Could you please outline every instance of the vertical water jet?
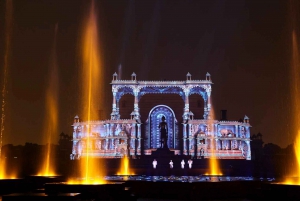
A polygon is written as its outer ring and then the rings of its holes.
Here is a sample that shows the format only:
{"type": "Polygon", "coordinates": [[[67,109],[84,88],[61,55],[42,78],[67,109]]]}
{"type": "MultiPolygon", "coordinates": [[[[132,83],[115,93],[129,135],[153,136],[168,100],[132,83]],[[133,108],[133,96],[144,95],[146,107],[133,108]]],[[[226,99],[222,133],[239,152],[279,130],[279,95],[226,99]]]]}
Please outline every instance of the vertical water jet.
{"type": "Polygon", "coordinates": [[[291,171],[289,176],[294,177],[288,179],[283,183],[288,184],[293,184],[300,185],[300,102],[299,97],[300,99],[300,93],[299,89],[300,85],[300,68],[299,51],[297,33],[298,27],[297,22],[297,18],[298,10],[297,12],[298,5],[297,1],[290,0],[289,5],[291,21],[292,32],[291,33],[291,48],[290,79],[290,86],[291,104],[293,113],[292,120],[292,133],[295,133],[294,150],[295,155],[296,159],[296,167],[291,171]]]}
{"type": "Polygon", "coordinates": [[[10,52],[12,29],[12,24],[13,16],[12,18],[13,11],[13,7],[12,0],[6,0],[5,17],[5,30],[4,37],[5,39],[4,43],[5,47],[4,52],[4,61],[2,79],[3,80],[2,85],[2,91],[1,96],[2,94],[1,107],[1,117],[0,138],[0,179],[11,177],[12,176],[7,175],[6,172],[6,163],[5,159],[2,155],[2,149],[3,137],[5,126],[5,120],[6,104],[7,84],[9,65],[10,52]]]}
{"type": "Polygon", "coordinates": [[[129,158],[125,156],[121,159],[121,163],[120,168],[117,174],[118,175],[133,175],[135,174],[131,171],[129,162],[129,158]]]}
{"type": "Polygon", "coordinates": [[[105,183],[104,176],[104,170],[100,160],[92,157],[92,149],[94,145],[93,138],[93,128],[97,125],[93,125],[93,120],[97,120],[99,116],[99,108],[104,108],[104,70],[103,66],[101,62],[101,53],[98,46],[100,41],[99,42],[98,38],[97,15],[96,14],[94,1],[92,1],[87,19],[85,24],[83,38],[83,50],[82,54],[83,56],[82,60],[83,62],[81,67],[82,99],[82,106],[81,104],[83,120],[84,118],[88,124],[82,129],[86,129],[86,135],[81,140],[83,153],[80,160],[80,177],[83,178],[81,181],[69,181],[69,183],[96,184],[101,184],[105,183]]]}
{"type": "Polygon", "coordinates": [[[214,129],[215,129],[214,125],[214,121],[215,117],[214,110],[212,105],[211,103],[211,108],[209,114],[208,124],[209,130],[211,137],[211,145],[210,150],[211,156],[209,159],[209,172],[206,174],[209,175],[222,175],[222,174],[221,170],[219,166],[219,162],[217,158],[216,153],[217,146],[215,133],[214,129]]]}
{"type": "Polygon", "coordinates": [[[55,153],[52,146],[55,141],[55,137],[58,132],[58,90],[59,83],[58,74],[58,68],[56,50],[58,24],[56,23],[54,33],[54,41],[51,55],[50,60],[49,71],[48,86],[46,90],[45,113],[44,131],[43,133],[44,143],[46,143],[46,152],[43,158],[43,164],[42,162],[38,176],[56,176],[55,169],[55,161],[54,159],[55,153]]]}

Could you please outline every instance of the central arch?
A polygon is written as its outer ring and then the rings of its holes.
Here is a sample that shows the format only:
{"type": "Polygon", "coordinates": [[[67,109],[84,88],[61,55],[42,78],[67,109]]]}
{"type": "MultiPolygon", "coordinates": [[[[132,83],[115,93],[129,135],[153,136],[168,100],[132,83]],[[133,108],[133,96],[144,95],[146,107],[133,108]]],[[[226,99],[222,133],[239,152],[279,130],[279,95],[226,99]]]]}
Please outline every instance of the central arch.
{"type": "Polygon", "coordinates": [[[161,148],[160,145],[160,138],[161,140],[159,125],[163,116],[165,117],[168,127],[168,137],[167,144],[169,149],[176,149],[178,145],[177,140],[177,132],[178,134],[177,122],[174,111],[168,106],[164,105],[158,105],[154,107],[153,107],[149,113],[148,118],[148,137],[147,135],[148,143],[148,148],[153,149],[161,148]]]}

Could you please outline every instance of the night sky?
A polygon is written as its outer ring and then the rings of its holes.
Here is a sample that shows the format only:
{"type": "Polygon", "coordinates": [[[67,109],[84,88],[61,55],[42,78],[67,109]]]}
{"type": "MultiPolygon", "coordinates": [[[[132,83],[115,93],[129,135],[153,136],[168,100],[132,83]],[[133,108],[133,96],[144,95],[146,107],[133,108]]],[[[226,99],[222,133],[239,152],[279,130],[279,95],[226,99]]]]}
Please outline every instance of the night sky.
{"type": "MultiPolygon", "coordinates": [[[[293,115],[291,103],[290,84],[290,73],[292,42],[291,36],[293,27],[299,36],[299,29],[296,25],[300,22],[298,16],[290,13],[291,8],[300,12],[299,5],[296,0],[195,0],[168,0],[135,1],[125,0],[94,1],[98,17],[98,30],[103,63],[106,70],[107,85],[106,89],[108,100],[106,100],[110,111],[112,100],[110,81],[119,64],[122,64],[122,79],[130,79],[132,72],[136,72],[138,80],[185,80],[188,72],[192,73],[192,79],[205,79],[206,71],[212,75],[212,100],[217,120],[221,109],[226,109],[228,120],[238,120],[246,115],[250,118],[251,134],[262,133],[264,142],[277,144],[283,148],[293,142],[295,134],[291,127],[293,115]]],[[[79,115],[80,87],[81,43],[84,24],[90,8],[90,1],[86,0],[63,1],[59,0],[14,0],[10,38],[7,84],[5,99],[5,129],[3,133],[3,144],[11,143],[15,145],[31,142],[41,144],[45,117],[45,91],[49,78],[49,69],[52,63],[55,25],[58,24],[55,52],[58,66],[59,94],[59,112],[57,137],[61,132],[72,134],[72,123],[75,115],[79,115]]],[[[5,23],[6,9],[5,0],[0,2],[0,59],[1,91],[3,87],[3,79],[4,55],[6,51],[5,34],[7,30],[5,23]]]]}

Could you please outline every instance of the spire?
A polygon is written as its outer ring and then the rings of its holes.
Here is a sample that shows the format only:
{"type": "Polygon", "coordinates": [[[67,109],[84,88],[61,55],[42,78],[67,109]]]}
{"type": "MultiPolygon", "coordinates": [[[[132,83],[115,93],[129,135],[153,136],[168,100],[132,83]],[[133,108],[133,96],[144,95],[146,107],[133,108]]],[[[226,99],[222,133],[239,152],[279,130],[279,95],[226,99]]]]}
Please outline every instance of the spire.
{"type": "Polygon", "coordinates": [[[191,80],[191,74],[188,72],[186,76],[187,80],[191,80]]]}
{"type": "Polygon", "coordinates": [[[210,73],[207,72],[206,75],[206,79],[207,81],[211,81],[211,77],[210,73]]]}

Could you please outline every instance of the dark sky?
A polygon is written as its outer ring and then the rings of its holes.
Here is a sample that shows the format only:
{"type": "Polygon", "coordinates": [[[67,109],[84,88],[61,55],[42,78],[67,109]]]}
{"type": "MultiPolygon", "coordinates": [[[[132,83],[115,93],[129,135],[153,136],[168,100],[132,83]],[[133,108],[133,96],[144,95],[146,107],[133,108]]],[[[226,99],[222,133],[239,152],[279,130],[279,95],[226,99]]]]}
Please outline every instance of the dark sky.
{"type": "MultiPolygon", "coordinates": [[[[211,74],[213,82],[212,98],[217,118],[221,109],[227,109],[228,120],[238,120],[247,115],[252,126],[252,134],[262,132],[264,143],[275,143],[284,148],[294,140],[294,133],[291,128],[292,110],[290,89],[291,38],[292,28],[300,22],[290,12],[291,4],[294,10],[299,11],[299,3],[295,0],[199,0],[173,0],[129,1],[106,0],[94,2],[98,16],[98,29],[103,55],[103,61],[108,79],[106,89],[111,98],[110,77],[122,63],[122,79],[129,79],[133,71],[137,74],[137,80],[184,80],[188,71],[192,74],[192,79],[205,79],[206,71],[211,74]]],[[[56,47],[59,83],[58,132],[72,133],[71,125],[74,117],[79,111],[79,87],[81,51],[82,47],[80,43],[86,18],[90,7],[90,0],[74,0],[70,1],[54,0],[13,0],[12,30],[10,34],[11,44],[9,54],[8,76],[5,111],[6,115],[3,136],[3,144],[11,143],[17,145],[27,142],[42,143],[43,128],[45,119],[45,91],[48,81],[54,44],[54,26],[58,24],[56,47]]],[[[5,1],[0,1],[0,43],[1,91],[3,87],[3,72],[5,47],[5,1]]],[[[108,100],[108,109],[113,101],[108,100]]]]}

